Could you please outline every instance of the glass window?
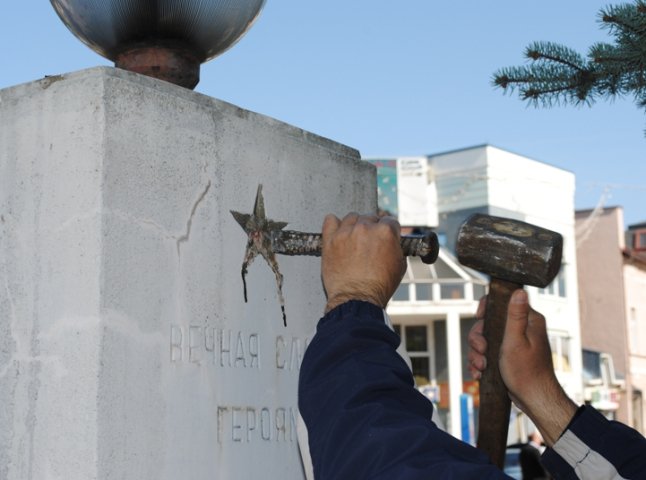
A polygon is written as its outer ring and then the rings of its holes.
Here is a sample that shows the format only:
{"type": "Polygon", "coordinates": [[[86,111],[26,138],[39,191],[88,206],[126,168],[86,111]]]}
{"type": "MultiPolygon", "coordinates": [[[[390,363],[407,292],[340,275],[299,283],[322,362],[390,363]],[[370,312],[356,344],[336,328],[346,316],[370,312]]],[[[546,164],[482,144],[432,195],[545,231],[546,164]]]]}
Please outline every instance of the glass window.
{"type": "Polygon", "coordinates": [[[562,267],[556,278],[546,287],[542,289],[538,289],[540,293],[546,295],[553,295],[561,297],[565,297],[567,293],[566,288],[564,268],[562,267]]]}
{"type": "Polygon", "coordinates": [[[401,283],[398,287],[394,294],[392,298],[393,301],[408,301],[410,300],[409,291],[409,284],[407,283],[401,283]]]}
{"type": "Polygon", "coordinates": [[[406,346],[406,350],[410,352],[424,352],[428,351],[427,336],[427,326],[405,326],[406,346]]]}
{"type": "Polygon", "coordinates": [[[486,294],[486,287],[483,285],[477,284],[473,284],[474,300],[478,300],[486,294]]]}
{"type": "Polygon", "coordinates": [[[582,350],[583,372],[583,378],[584,382],[602,381],[600,353],[598,352],[587,350],[582,350]]]}
{"type": "Polygon", "coordinates": [[[570,359],[571,341],[569,337],[560,337],[561,342],[560,357],[561,362],[560,367],[562,371],[570,372],[571,370],[570,359]]]}
{"type": "Polygon", "coordinates": [[[432,292],[432,283],[415,283],[416,295],[416,301],[429,301],[433,299],[432,292]]]}
{"type": "Polygon", "coordinates": [[[570,353],[570,338],[556,335],[557,336],[550,336],[549,340],[552,356],[553,363],[555,370],[565,372],[571,372],[570,353]]]}
{"type": "Polygon", "coordinates": [[[558,275],[557,279],[558,283],[558,294],[559,296],[564,298],[566,297],[566,293],[565,272],[566,271],[562,270],[561,271],[558,275]]]}
{"type": "Polygon", "coordinates": [[[445,283],[441,283],[440,286],[440,294],[442,299],[465,299],[464,290],[464,283],[455,284],[445,283]]]}
{"type": "Polygon", "coordinates": [[[428,335],[429,331],[427,325],[415,326],[399,325],[393,325],[396,332],[400,334],[401,340],[405,346],[410,358],[413,373],[416,385],[419,386],[430,384],[432,375],[431,367],[432,367],[429,351],[428,335]]]}
{"type": "Polygon", "coordinates": [[[430,383],[430,370],[429,357],[411,357],[412,371],[415,378],[416,383],[418,386],[425,385],[430,383]]]}
{"type": "Polygon", "coordinates": [[[646,232],[639,232],[638,235],[638,241],[637,248],[646,248],[646,232]]]}

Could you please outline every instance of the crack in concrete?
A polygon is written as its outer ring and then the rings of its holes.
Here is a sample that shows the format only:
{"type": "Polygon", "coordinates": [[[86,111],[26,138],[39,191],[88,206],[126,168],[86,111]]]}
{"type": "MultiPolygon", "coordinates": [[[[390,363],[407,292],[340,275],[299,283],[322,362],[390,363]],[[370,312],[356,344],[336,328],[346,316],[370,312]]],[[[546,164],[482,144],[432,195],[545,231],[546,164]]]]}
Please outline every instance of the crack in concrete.
{"type": "Polygon", "coordinates": [[[190,215],[187,221],[185,233],[177,238],[176,242],[178,258],[180,255],[180,250],[181,244],[187,242],[191,233],[192,223],[194,216],[199,205],[203,200],[210,189],[211,185],[211,180],[209,180],[204,190],[199,196],[195,202],[191,210],[190,215]]]}

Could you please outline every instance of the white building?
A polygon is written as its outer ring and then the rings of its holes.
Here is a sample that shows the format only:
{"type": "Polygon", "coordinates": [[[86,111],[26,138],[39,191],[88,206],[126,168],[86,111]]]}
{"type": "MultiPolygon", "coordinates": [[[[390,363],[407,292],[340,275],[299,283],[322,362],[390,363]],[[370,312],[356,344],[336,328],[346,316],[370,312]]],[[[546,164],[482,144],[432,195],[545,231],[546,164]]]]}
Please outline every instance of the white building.
{"type": "MultiPolygon", "coordinates": [[[[397,214],[401,219],[408,218],[399,208],[411,204],[410,199],[399,201],[401,197],[425,198],[428,203],[426,218],[437,219],[436,224],[411,226],[433,228],[438,234],[444,247],[436,264],[429,267],[411,258],[406,278],[387,309],[412,358],[414,372],[418,385],[428,382],[435,401],[449,431],[455,436],[463,438],[461,422],[455,420],[460,409],[460,396],[464,392],[473,394],[477,413],[477,383],[472,382],[466,368],[466,336],[473,323],[478,301],[488,280],[483,275],[460,266],[452,254],[459,225],[472,213],[481,213],[517,219],[558,232],[564,237],[563,265],[557,279],[545,289],[527,288],[532,306],[546,316],[557,376],[567,391],[577,402],[582,400],[581,375],[582,371],[574,224],[574,199],[575,179],[573,173],[488,145],[483,145],[419,158],[427,162],[426,189],[416,187],[408,192],[405,181],[400,185],[396,176],[398,159],[370,160],[382,169],[378,172],[381,207],[397,214]]],[[[523,435],[523,422],[519,428],[510,428],[510,442],[523,435]]],[[[416,218],[425,218],[418,213],[416,218]]]]}

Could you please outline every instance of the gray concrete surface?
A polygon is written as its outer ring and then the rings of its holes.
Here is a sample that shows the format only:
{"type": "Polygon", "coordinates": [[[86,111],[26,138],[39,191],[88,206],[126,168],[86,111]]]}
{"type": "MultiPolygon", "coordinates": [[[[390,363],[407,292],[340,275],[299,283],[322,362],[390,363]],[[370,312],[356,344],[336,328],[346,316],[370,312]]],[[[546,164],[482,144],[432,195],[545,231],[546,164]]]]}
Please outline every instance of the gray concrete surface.
{"type": "Polygon", "coordinates": [[[298,366],[324,304],[317,258],[278,257],[284,280],[288,326],[283,327],[273,273],[260,257],[248,268],[249,303],[244,303],[240,270],[247,238],[228,211],[251,212],[258,183],[263,183],[267,217],[291,222],[288,228],[318,232],[324,213],[376,210],[374,168],[360,161],[357,151],[278,121],[166,83],[111,68],[96,68],[0,90],[0,478],[11,480],[48,479],[303,479],[295,430],[298,366]]]}

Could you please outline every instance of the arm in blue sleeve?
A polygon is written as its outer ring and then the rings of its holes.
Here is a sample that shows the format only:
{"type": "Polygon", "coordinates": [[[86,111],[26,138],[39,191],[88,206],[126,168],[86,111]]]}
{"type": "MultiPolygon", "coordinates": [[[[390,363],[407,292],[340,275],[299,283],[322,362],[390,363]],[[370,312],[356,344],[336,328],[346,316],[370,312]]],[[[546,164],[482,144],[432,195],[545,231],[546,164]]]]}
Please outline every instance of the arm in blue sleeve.
{"type": "Polygon", "coordinates": [[[564,433],[551,449],[547,449],[542,458],[543,464],[557,479],[593,479],[598,480],[621,479],[646,479],[646,439],[636,431],[621,423],[608,420],[592,407],[586,406],[580,408],[564,433]]]}
{"type": "Polygon", "coordinates": [[[384,322],[383,311],[371,303],[352,301],[335,308],[320,320],[316,333],[305,354],[301,368],[299,386],[299,408],[308,431],[309,447],[317,480],[369,479],[488,479],[509,478],[489,462],[485,454],[439,429],[431,420],[433,404],[415,389],[411,372],[396,350],[400,339],[384,322]]]}

